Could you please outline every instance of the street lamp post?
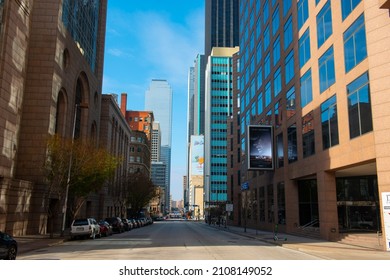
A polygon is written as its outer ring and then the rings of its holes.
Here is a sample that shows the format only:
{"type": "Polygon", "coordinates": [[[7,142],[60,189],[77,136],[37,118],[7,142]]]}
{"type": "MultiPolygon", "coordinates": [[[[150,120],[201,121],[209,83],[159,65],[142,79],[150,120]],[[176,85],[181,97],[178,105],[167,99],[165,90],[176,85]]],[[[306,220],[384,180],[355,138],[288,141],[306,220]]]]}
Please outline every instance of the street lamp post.
{"type": "Polygon", "coordinates": [[[69,186],[70,186],[71,172],[73,157],[73,147],[75,135],[76,121],[78,108],[82,109],[84,108],[88,108],[88,104],[76,104],[75,107],[74,117],[73,122],[72,137],[71,150],[70,154],[68,170],[67,181],[66,187],[64,204],[63,209],[63,218],[62,223],[61,236],[64,236],[66,220],[67,206],[68,202],[69,186]]]}

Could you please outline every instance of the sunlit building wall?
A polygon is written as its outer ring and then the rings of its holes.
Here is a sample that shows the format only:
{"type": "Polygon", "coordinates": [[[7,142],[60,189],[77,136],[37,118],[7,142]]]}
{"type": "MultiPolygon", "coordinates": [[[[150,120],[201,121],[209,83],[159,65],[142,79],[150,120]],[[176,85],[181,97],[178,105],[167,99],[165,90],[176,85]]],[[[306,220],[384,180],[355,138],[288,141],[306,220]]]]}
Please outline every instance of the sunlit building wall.
{"type": "Polygon", "coordinates": [[[240,119],[234,123],[233,131],[239,129],[240,144],[235,147],[231,161],[241,172],[232,174],[233,189],[240,194],[235,201],[235,207],[241,213],[234,219],[236,224],[247,223],[258,228],[272,230],[277,223],[279,230],[301,234],[310,230],[323,239],[338,240],[357,232],[372,232],[374,241],[366,240],[359,243],[388,249],[389,231],[384,220],[382,197],[390,192],[389,171],[389,138],[385,136],[390,131],[388,110],[390,99],[388,95],[390,70],[389,35],[387,31],[390,27],[389,10],[385,8],[388,1],[317,1],[301,0],[297,1],[240,1],[240,58],[239,101],[234,114],[240,112],[240,119]],[[248,125],[272,125],[274,134],[274,171],[257,170],[248,171],[246,159],[247,149],[246,129],[248,125]],[[240,191],[244,183],[249,184],[249,190],[240,191]],[[381,233],[378,244],[377,232],[381,233]]]}

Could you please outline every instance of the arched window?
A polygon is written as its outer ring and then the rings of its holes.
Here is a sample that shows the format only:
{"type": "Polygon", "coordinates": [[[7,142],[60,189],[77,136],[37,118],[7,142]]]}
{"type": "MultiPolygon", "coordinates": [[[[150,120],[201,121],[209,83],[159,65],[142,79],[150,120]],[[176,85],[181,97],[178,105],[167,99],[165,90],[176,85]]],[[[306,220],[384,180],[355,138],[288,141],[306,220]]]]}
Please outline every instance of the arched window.
{"type": "Polygon", "coordinates": [[[62,88],[58,94],[57,101],[56,120],[55,129],[55,133],[62,137],[65,136],[66,120],[66,112],[67,100],[66,93],[62,88]]]}
{"type": "Polygon", "coordinates": [[[79,78],[77,81],[75,99],[75,107],[76,113],[75,111],[74,130],[74,139],[78,139],[80,137],[81,125],[81,109],[80,104],[82,103],[82,99],[84,88],[81,80],[79,78]]]}

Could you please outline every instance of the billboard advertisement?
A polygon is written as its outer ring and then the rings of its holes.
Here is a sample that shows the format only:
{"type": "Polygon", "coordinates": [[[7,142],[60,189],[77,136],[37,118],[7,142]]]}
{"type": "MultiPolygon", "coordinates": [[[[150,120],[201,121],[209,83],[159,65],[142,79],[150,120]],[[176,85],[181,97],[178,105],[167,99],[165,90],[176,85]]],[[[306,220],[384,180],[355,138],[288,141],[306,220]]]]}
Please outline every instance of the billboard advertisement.
{"type": "Polygon", "coordinates": [[[384,224],[384,228],[386,241],[386,250],[389,251],[390,251],[390,192],[382,192],[382,211],[384,224]]]}
{"type": "Polygon", "coordinates": [[[266,125],[249,125],[247,131],[247,137],[248,153],[247,151],[248,159],[248,170],[274,170],[273,147],[273,131],[272,126],[266,125]]]}
{"type": "Polygon", "coordinates": [[[191,136],[190,154],[191,156],[191,166],[190,170],[191,172],[191,176],[203,175],[204,163],[204,136],[191,136]]]}

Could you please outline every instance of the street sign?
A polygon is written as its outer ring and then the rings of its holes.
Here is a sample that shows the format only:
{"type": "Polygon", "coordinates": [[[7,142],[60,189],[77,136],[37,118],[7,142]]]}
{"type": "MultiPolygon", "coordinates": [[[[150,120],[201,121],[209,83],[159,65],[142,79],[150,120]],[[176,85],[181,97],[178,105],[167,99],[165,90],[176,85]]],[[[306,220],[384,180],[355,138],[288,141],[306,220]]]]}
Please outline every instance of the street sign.
{"type": "Polygon", "coordinates": [[[249,188],[249,183],[248,182],[244,182],[241,186],[241,191],[248,190],[249,188]]]}
{"type": "Polygon", "coordinates": [[[233,204],[226,204],[226,211],[229,212],[233,212],[233,204]]]}

